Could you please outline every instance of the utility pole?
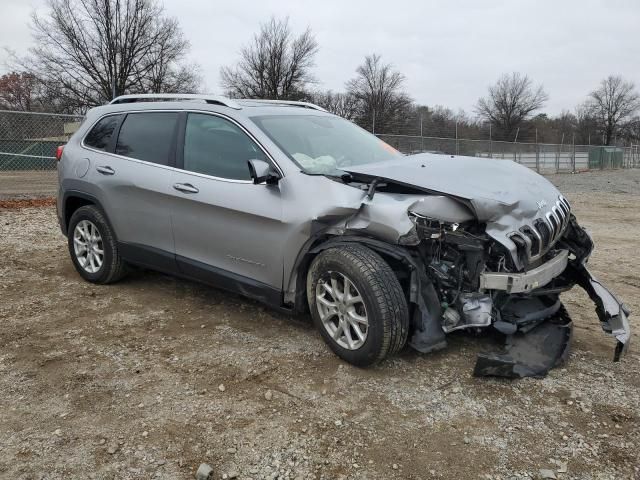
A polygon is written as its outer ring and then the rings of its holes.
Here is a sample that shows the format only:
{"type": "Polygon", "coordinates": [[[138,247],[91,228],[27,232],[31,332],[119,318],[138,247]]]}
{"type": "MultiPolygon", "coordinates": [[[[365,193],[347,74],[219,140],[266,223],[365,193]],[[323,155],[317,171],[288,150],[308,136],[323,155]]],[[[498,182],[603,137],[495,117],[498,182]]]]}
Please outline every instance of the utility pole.
{"type": "Polygon", "coordinates": [[[423,118],[421,113],[420,116],[420,128],[421,146],[421,153],[424,152],[424,146],[423,127],[423,118]]]}
{"type": "Polygon", "coordinates": [[[556,164],[555,173],[558,173],[559,169],[560,162],[560,158],[562,151],[565,135],[564,131],[561,139],[561,143],[559,146],[558,151],[556,155],[556,164]]]}
{"type": "Polygon", "coordinates": [[[575,131],[572,136],[572,173],[576,173],[576,154],[575,135],[575,131]]]}
{"type": "Polygon", "coordinates": [[[540,174],[540,163],[539,152],[538,135],[538,131],[536,127],[535,132],[535,144],[536,164],[536,172],[540,174]]]}
{"type": "Polygon", "coordinates": [[[455,127],[455,131],[456,147],[456,155],[459,155],[459,151],[458,132],[458,121],[456,117],[455,127]]]}

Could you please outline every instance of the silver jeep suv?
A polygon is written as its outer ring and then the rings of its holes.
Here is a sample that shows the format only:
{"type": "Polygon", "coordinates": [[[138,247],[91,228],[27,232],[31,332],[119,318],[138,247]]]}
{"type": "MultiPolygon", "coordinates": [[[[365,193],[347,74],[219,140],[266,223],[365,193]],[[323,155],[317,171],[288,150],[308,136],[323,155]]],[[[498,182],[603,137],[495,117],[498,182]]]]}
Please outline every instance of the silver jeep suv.
{"type": "Polygon", "coordinates": [[[586,263],[594,244],[578,224],[569,204],[550,182],[527,168],[510,161],[431,154],[404,155],[352,123],[305,102],[237,100],[201,95],[147,95],[120,96],[108,105],[92,109],[64,149],[59,164],[58,216],[75,268],[84,279],[101,285],[119,280],[130,264],[212,284],[292,313],[310,312],[319,331],[336,355],[358,366],[370,365],[403,348],[406,344],[423,353],[446,347],[446,334],[460,330],[493,332],[502,345],[479,355],[475,368],[476,375],[520,376],[541,375],[568,357],[572,323],[560,301],[560,294],[578,283],[593,300],[604,331],[618,339],[614,357],[617,361],[630,340],[627,309],[587,271],[586,263]]]}

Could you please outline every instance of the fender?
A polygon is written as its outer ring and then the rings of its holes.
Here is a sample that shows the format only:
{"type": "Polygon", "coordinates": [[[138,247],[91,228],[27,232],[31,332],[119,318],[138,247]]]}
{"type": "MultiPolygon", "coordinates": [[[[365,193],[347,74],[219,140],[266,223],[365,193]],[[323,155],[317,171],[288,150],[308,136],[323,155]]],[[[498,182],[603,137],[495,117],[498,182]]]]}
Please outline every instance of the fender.
{"type": "Polygon", "coordinates": [[[63,195],[59,214],[58,218],[61,230],[66,237],[68,233],[68,222],[70,218],[66,213],[68,199],[72,197],[80,198],[94,205],[100,209],[109,223],[109,226],[114,234],[116,241],[118,240],[116,232],[107,214],[100,201],[93,195],[77,190],[66,190],[63,195]]]}
{"type": "Polygon", "coordinates": [[[298,254],[296,260],[289,276],[289,289],[285,291],[284,304],[294,303],[294,312],[301,313],[305,310],[306,302],[306,275],[309,264],[316,255],[329,248],[353,243],[367,246],[373,250],[402,262],[407,268],[408,272],[412,275],[418,268],[419,259],[412,257],[406,249],[400,246],[392,245],[383,241],[370,237],[359,235],[343,235],[327,234],[326,229],[309,238],[298,254]]]}
{"type": "Polygon", "coordinates": [[[440,320],[441,314],[440,303],[435,289],[431,281],[426,274],[426,270],[420,258],[401,246],[394,245],[369,237],[357,235],[344,235],[332,237],[315,245],[299,256],[294,269],[294,274],[297,279],[295,295],[296,299],[296,310],[298,311],[304,303],[306,291],[306,268],[315,255],[333,247],[352,244],[364,245],[377,252],[400,261],[407,269],[410,275],[409,291],[406,292],[410,303],[414,304],[409,344],[415,349],[423,353],[439,350],[445,348],[447,344],[440,320]],[[306,267],[298,270],[302,266],[306,267]]]}

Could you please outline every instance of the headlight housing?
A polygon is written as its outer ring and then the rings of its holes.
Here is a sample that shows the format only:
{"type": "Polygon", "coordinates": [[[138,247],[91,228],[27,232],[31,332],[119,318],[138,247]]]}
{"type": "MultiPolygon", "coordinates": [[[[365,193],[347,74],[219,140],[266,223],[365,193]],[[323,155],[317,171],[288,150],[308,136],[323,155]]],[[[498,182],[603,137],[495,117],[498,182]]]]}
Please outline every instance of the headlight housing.
{"type": "Polygon", "coordinates": [[[457,232],[461,225],[457,223],[447,222],[437,219],[420,215],[414,212],[410,211],[408,213],[410,219],[416,226],[418,233],[421,238],[439,239],[443,236],[445,232],[457,232]]]}

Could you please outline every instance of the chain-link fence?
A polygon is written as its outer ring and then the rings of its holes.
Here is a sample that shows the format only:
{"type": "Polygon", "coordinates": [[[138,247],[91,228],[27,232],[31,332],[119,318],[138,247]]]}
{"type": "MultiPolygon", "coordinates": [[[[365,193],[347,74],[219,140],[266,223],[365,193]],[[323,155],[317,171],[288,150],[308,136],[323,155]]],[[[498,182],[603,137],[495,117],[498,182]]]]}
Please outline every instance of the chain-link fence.
{"type": "Polygon", "coordinates": [[[82,119],[82,116],[41,113],[31,113],[0,110],[0,171],[25,171],[56,170],[55,155],[56,149],[59,145],[64,144],[77,129],[82,119]]]}
{"type": "MultiPolygon", "coordinates": [[[[404,153],[434,152],[453,155],[464,155],[485,158],[496,158],[515,161],[542,173],[573,172],[607,169],[640,167],[640,145],[619,147],[521,142],[507,142],[491,140],[473,140],[456,138],[457,130],[450,137],[419,135],[420,131],[430,133],[435,126],[425,126],[421,124],[417,135],[377,134],[380,138],[404,153]]],[[[55,154],[57,146],[64,144],[77,129],[83,116],[7,111],[0,111],[0,197],[39,195],[54,195],[56,190],[56,165],[55,154]]]]}
{"type": "Polygon", "coordinates": [[[377,136],[403,153],[412,154],[423,152],[512,160],[544,174],[596,170],[640,167],[640,150],[638,144],[626,147],[531,143],[477,140],[401,135],[391,135],[379,134],[377,136]]]}
{"type": "Polygon", "coordinates": [[[55,152],[58,146],[65,143],[76,130],[82,120],[82,116],[10,111],[0,111],[0,197],[41,196],[50,196],[55,194],[57,181],[55,152]]]}

